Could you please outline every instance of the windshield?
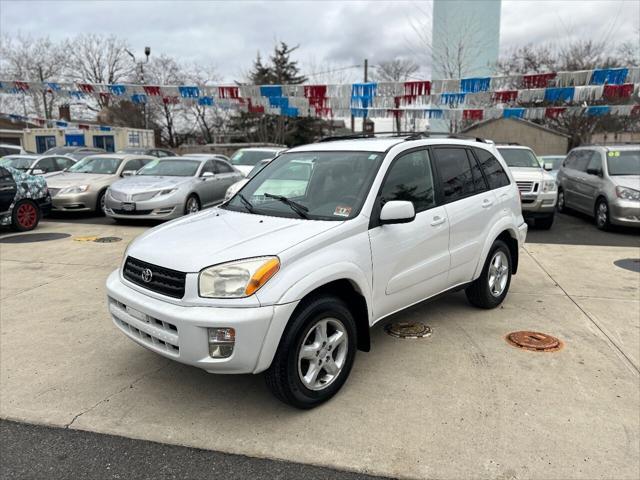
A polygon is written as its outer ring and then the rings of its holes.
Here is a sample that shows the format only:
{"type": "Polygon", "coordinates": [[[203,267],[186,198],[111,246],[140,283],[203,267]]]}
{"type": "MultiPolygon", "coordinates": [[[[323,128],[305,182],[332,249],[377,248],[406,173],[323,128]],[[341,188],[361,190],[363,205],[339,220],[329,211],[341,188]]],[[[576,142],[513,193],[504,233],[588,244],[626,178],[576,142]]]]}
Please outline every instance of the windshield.
{"type": "Polygon", "coordinates": [[[248,166],[253,166],[257,164],[260,160],[273,158],[277,153],[273,151],[259,150],[238,150],[231,158],[231,162],[233,165],[248,166]]]}
{"type": "Polygon", "coordinates": [[[607,165],[609,176],[624,175],[640,175],[640,150],[626,150],[624,151],[610,151],[607,155],[607,165]]]}
{"type": "Polygon", "coordinates": [[[145,154],[147,150],[146,149],[138,148],[126,148],[124,149],[119,151],[118,153],[137,154],[141,155],[145,154]]]}
{"type": "Polygon", "coordinates": [[[0,161],[0,166],[7,167],[11,167],[20,170],[24,171],[28,170],[35,161],[36,157],[28,157],[8,156],[4,156],[0,161]]]}
{"type": "Polygon", "coordinates": [[[542,165],[551,165],[553,171],[554,170],[559,170],[565,158],[565,156],[542,156],[544,157],[540,157],[540,158],[542,165]]]}
{"type": "Polygon", "coordinates": [[[498,148],[499,151],[509,167],[534,168],[541,168],[540,164],[531,150],[527,149],[505,148],[498,148]]]}
{"type": "Polygon", "coordinates": [[[201,161],[178,159],[172,160],[154,160],[138,171],[137,175],[170,176],[186,177],[195,176],[201,161]]]}
{"type": "Polygon", "coordinates": [[[240,211],[275,216],[340,221],[355,217],[359,212],[385,154],[368,152],[301,152],[283,154],[256,173],[241,190],[240,194],[234,196],[224,208],[240,211]],[[296,205],[291,205],[285,200],[292,200],[296,205]]]}
{"type": "Polygon", "coordinates": [[[123,159],[116,158],[102,157],[95,156],[93,157],[84,158],[68,169],[67,171],[77,173],[108,174],[115,174],[123,159]]]}
{"type": "Polygon", "coordinates": [[[246,178],[249,179],[254,177],[262,168],[269,163],[271,159],[264,159],[266,160],[262,160],[257,164],[254,167],[249,173],[246,178]]]}

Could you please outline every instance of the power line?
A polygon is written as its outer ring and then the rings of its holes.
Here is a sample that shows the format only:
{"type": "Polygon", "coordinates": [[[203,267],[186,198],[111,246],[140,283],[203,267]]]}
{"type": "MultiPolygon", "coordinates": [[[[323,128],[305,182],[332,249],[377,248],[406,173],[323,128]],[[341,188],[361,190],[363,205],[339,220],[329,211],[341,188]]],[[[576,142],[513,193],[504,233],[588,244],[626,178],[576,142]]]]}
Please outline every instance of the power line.
{"type": "Polygon", "coordinates": [[[348,70],[356,68],[360,68],[363,66],[361,65],[351,65],[353,66],[348,66],[342,67],[335,69],[319,72],[314,73],[306,75],[308,77],[313,77],[324,74],[333,73],[341,71],[348,70]]]}

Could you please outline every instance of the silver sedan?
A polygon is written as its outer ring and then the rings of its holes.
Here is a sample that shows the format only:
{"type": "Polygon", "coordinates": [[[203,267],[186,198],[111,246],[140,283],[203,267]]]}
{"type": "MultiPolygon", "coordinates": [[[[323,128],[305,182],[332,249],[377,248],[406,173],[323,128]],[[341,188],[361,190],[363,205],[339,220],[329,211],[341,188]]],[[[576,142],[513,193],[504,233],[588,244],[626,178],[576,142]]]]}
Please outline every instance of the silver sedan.
{"type": "Polygon", "coordinates": [[[185,156],[164,158],[152,161],[134,175],[114,183],[107,192],[105,203],[105,211],[108,216],[117,219],[171,219],[222,203],[228,187],[244,177],[226,161],[210,156],[197,158],[185,156]]]}

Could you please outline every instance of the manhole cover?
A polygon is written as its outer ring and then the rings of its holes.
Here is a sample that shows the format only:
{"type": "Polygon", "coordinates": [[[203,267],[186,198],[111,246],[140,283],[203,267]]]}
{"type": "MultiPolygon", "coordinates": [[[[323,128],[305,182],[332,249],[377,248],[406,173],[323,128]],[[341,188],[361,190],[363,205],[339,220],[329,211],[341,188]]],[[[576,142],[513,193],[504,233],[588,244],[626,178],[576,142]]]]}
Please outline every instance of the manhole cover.
{"type": "Polygon", "coordinates": [[[636,258],[627,258],[623,259],[617,260],[613,264],[621,268],[636,272],[640,272],[640,259],[636,258]]]}
{"type": "Polygon", "coordinates": [[[517,347],[533,351],[541,351],[545,352],[559,350],[563,345],[560,340],[550,335],[538,332],[528,331],[518,331],[508,334],[506,338],[508,342],[517,347]]]}
{"type": "Polygon", "coordinates": [[[406,338],[410,339],[415,338],[421,338],[430,336],[432,332],[430,327],[420,322],[401,322],[397,323],[392,323],[385,326],[385,331],[391,336],[399,338],[406,338]]]}
{"type": "Polygon", "coordinates": [[[0,238],[0,243],[25,243],[40,242],[60,239],[70,237],[70,234],[62,233],[33,233],[29,234],[21,234],[0,238]]]}
{"type": "Polygon", "coordinates": [[[95,239],[94,242],[101,243],[111,243],[118,242],[122,240],[120,237],[101,237],[95,239]]]}

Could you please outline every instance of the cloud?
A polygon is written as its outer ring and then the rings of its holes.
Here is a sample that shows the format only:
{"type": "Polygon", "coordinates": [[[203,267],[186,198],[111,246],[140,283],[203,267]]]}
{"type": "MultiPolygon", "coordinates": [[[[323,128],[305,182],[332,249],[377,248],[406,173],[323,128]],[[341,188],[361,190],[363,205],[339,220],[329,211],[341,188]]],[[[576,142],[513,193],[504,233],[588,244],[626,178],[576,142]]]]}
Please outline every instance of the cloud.
{"type": "MultiPolygon", "coordinates": [[[[142,53],[145,46],[152,47],[152,55],[167,54],[184,61],[216,65],[224,80],[231,81],[250,68],[257,51],[268,56],[276,40],[281,40],[293,45],[301,45],[294,57],[303,62],[309,57],[336,66],[361,64],[364,57],[372,63],[412,54],[408,40],[414,35],[409,20],[421,15],[420,10],[429,10],[427,2],[409,1],[270,1],[241,1],[227,2],[205,1],[75,1],[53,0],[32,2],[0,0],[0,31],[9,35],[20,33],[61,39],[81,33],[114,34],[127,39],[134,51],[142,53]]],[[[501,43],[503,52],[511,46],[529,43],[550,43],[562,38],[589,38],[611,40],[638,40],[640,1],[505,1],[502,8],[501,43]]]]}

